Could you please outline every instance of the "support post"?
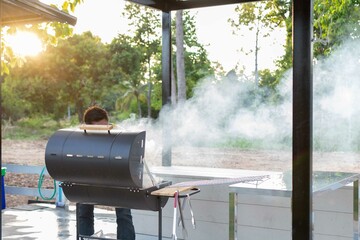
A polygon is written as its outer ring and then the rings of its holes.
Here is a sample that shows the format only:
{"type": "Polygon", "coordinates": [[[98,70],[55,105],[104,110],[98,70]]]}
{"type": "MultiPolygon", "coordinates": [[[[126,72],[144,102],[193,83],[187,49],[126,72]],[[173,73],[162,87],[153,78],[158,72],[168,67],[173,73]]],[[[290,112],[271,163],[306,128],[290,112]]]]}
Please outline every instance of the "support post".
{"type": "Polygon", "coordinates": [[[238,197],[236,192],[230,192],[229,195],[229,240],[237,240],[237,217],[238,217],[237,210],[237,199],[238,197]]]}
{"type": "Polygon", "coordinates": [[[354,240],[358,240],[359,238],[359,180],[357,179],[353,184],[353,238],[354,240]]]}
{"type": "Polygon", "coordinates": [[[313,5],[312,0],[294,0],[293,3],[293,140],[292,173],[292,240],[309,240],[313,239],[312,232],[313,221],[312,208],[312,119],[313,94],[312,43],[312,33],[313,5]]]}

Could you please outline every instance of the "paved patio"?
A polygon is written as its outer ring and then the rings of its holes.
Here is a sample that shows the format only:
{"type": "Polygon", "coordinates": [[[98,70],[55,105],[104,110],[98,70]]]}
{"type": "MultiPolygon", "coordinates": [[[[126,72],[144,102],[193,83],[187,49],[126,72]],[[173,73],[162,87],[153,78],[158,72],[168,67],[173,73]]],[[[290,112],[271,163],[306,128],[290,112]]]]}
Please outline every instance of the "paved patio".
{"type": "MultiPolygon", "coordinates": [[[[37,203],[35,204],[30,204],[2,210],[2,239],[6,240],[15,239],[29,240],[33,239],[40,240],[53,240],[57,239],[61,240],[70,239],[76,239],[76,221],[75,206],[70,206],[68,210],[56,206],[52,204],[37,203]]],[[[116,234],[115,212],[103,209],[95,208],[95,231],[103,230],[104,238],[116,238],[116,234]]],[[[138,235],[137,233],[136,240],[150,240],[157,239],[152,236],[138,235]]]]}

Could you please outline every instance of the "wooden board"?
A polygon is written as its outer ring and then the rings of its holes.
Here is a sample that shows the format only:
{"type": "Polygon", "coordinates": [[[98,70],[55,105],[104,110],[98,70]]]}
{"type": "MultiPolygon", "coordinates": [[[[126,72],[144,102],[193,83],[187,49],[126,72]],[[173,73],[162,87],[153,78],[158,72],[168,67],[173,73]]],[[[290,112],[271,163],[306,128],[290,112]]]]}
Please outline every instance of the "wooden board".
{"type": "Polygon", "coordinates": [[[181,194],[184,193],[182,194],[192,191],[197,190],[199,189],[194,186],[182,187],[173,187],[169,186],[171,187],[167,187],[151,192],[151,195],[160,196],[162,196],[173,197],[177,191],[181,194]]]}
{"type": "Polygon", "coordinates": [[[82,124],[78,127],[82,130],[105,130],[107,131],[113,129],[114,125],[113,124],[103,125],[98,125],[86,124],[82,124]]]}

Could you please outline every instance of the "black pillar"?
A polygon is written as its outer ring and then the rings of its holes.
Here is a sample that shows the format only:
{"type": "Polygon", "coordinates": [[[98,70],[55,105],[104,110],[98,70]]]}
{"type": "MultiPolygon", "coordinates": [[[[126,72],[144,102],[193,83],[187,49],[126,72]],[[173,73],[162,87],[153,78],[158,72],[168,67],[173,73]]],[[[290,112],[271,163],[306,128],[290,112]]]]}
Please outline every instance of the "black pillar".
{"type": "MultiPolygon", "coordinates": [[[[166,105],[170,106],[171,102],[171,12],[162,12],[162,106],[166,105]]],[[[168,121],[164,121],[163,132],[163,139],[162,162],[162,166],[171,166],[171,127],[170,125],[171,121],[166,120],[168,121]]]]}
{"type": "Polygon", "coordinates": [[[312,31],[313,5],[312,0],[293,0],[293,132],[292,185],[293,189],[292,194],[292,240],[308,240],[312,239],[312,226],[313,222],[312,215],[312,115],[313,97],[312,41],[312,31]]]}

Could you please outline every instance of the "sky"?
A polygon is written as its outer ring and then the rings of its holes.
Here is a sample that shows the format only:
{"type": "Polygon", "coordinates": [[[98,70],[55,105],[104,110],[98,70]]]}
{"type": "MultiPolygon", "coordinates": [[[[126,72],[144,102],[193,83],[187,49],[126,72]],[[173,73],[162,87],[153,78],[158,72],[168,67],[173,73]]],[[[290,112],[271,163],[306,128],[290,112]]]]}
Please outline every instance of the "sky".
{"type": "MultiPolygon", "coordinates": [[[[246,36],[237,36],[232,33],[232,29],[229,23],[227,22],[230,17],[234,18],[236,15],[234,10],[237,5],[226,5],[224,6],[202,8],[191,10],[192,13],[196,14],[196,21],[198,38],[208,51],[210,60],[218,62],[223,66],[226,71],[229,71],[235,67],[238,62],[246,66],[254,66],[254,60],[253,56],[247,56],[239,51],[241,47],[254,48],[254,34],[246,32],[246,36]]],[[[112,0],[97,1],[95,0],[85,0],[83,4],[78,5],[73,15],[77,17],[77,23],[74,28],[74,32],[80,34],[85,31],[90,31],[101,38],[103,42],[108,43],[119,34],[126,33],[129,27],[125,19],[121,15],[126,1],[112,0]]],[[[275,32],[271,38],[266,39],[266,43],[261,49],[261,57],[259,61],[259,68],[274,68],[273,61],[282,54],[283,36],[282,32],[275,32]]],[[[47,4],[52,3],[59,4],[62,0],[41,0],[47,4]]]]}

